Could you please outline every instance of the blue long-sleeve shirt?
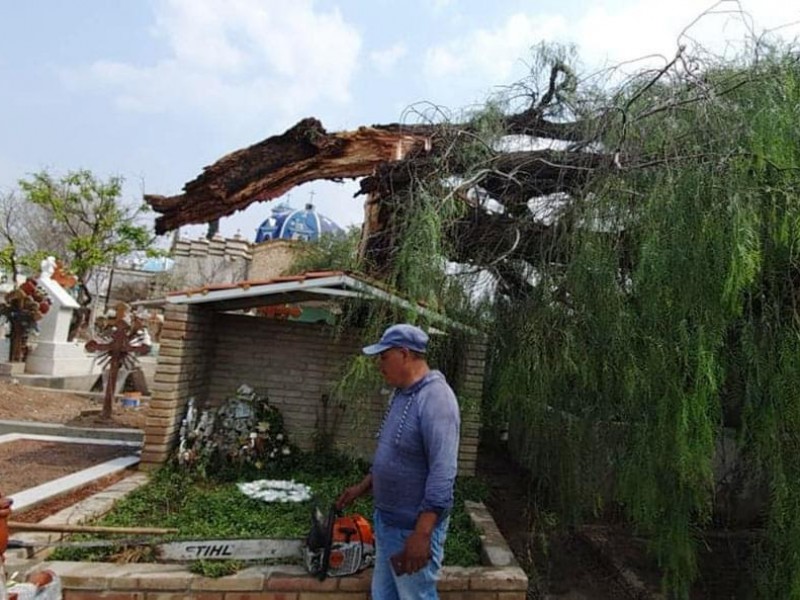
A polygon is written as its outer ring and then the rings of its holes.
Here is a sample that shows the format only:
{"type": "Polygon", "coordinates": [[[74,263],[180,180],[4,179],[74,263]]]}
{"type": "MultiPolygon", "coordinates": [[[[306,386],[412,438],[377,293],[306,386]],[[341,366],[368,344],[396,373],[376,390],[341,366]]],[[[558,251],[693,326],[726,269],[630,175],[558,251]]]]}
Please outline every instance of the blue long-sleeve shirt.
{"type": "Polygon", "coordinates": [[[372,467],[372,483],[374,504],[389,525],[412,530],[421,512],[435,512],[441,516],[452,509],[454,480],[456,476],[460,426],[459,407],[454,393],[440,372],[433,370],[407,388],[395,390],[381,428],[372,467]]]}

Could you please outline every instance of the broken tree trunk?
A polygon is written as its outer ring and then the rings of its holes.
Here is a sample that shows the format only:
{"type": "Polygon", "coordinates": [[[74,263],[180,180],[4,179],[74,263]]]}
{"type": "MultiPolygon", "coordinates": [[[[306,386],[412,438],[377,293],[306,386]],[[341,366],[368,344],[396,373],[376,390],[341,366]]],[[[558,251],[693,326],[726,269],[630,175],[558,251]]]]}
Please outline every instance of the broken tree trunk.
{"type": "Polygon", "coordinates": [[[316,180],[336,180],[370,175],[379,164],[403,159],[410,150],[430,147],[429,137],[425,133],[411,134],[403,126],[363,127],[355,131],[328,134],[318,120],[311,118],[301,121],[282,135],[270,137],[248,148],[231,153],[205,169],[200,176],[185,185],[183,194],[169,197],[146,195],[145,199],[155,211],[163,215],[156,219],[156,233],[161,234],[188,223],[206,223],[245,208],[254,202],[277,198],[298,185],[316,180]]]}
{"type": "MultiPolygon", "coordinates": [[[[457,156],[450,152],[454,145],[474,137],[470,124],[407,125],[393,124],[364,127],[351,131],[328,133],[317,119],[308,117],[285,132],[223,157],[185,185],[183,194],[170,197],[149,195],[144,198],[160,216],[156,220],[156,232],[163,233],[189,223],[206,223],[243,209],[255,202],[277,198],[299,185],[316,180],[340,180],[346,178],[361,178],[359,195],[366,195],[364,227],[359,251],[369,275],[382,279],[391,269],[397,240],[405,234],[395,226],[412,182],[435,175],[444,166],[448,177],[463,175],[470,180],[468,186],[481,190],[504,206],[511,217],[525,214],[529,198],[577,190],[585,183],[589,174],[614,164],[609,155],[573,150],[489,151],[483,174],[463,173],[467,165],[459,166],[457,156]]],[[[584,143],[582,123],[551,123],[544,120],[539,110],[531,109],[505,118],[504,129],[509,135],[523,135],[584,143]]],[[[482,246],[457,247],[456,253],[467,259],[485,258],[487,248],[506,246],[505,237],[497,228],[507,223],[490,219],[493,233],[501,236],[482,246]]],[[[536,241],[535,236],[511,252],[516,255],[531,253],[535,246],[548,244],[551,240],[536,241]]],[[[455,235],[475,226],[476,222],[463,222],[450,229],[455,235]]],[[[551,234],[545,228],[540,231],[529,230],[523,233],[551,234]]]]}
{"type": "MultiPolygon", "coordinates": [[[[470,131],[468,124],[418,125],[391,124],[361,127],[354,131],[328,133],[317,119],[307,117],[281,135],[270,137],[254,145],[227,155],[205,169],[202,174],[184,186],[184,193],[174,196],[146,195],[145,200],[159,216],[156,220],[156,233],[161,234],[187,224],[206,223],[244,209],[254,202],[277,198],[299,185],[316,180],[339,180],[373,175],[378,167],[401,162],[411,156],[418,157],[437,154],[437,140],[450,138],[456,133],[470,131]]],[[[579,140],[582,127],[575,123],[549,123],[535,110],[507,117],[508,133],[529,135],[565,140],[579,140]]]]}

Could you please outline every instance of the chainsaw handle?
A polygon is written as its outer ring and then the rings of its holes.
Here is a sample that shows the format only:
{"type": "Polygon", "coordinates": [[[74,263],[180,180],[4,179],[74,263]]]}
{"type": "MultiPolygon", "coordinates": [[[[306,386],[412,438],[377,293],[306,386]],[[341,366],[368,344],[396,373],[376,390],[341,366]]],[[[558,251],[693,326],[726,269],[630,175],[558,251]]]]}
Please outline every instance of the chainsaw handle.
{"type": "Polygon", "coordinates": [[[334,528],[338,509],[337,510],[336,504],[332,504],[329,510],[327,521],[327,534],[323,550],[321,570],[318,576],[319,581],[324,581],[327,577],[328,570],[330,565],[330,560],[332,548],[334,528]]]}

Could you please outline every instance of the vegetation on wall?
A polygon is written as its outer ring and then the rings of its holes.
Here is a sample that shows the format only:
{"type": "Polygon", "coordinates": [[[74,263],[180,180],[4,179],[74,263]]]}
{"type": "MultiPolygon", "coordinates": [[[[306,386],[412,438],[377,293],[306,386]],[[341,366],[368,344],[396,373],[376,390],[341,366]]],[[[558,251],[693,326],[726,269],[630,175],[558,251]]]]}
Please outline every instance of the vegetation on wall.
{"type": "Polygon", "coordinates": [[[313,242],[294,242],[299,249],[291,266],[288,274],[300,273],[314,271],[339,270],[348,271],[357,268],[357,247],[361,231],[359,227],[351,226],[342,234],[334,234],[326,233],[321,235],[319,239],[313,242]]]}

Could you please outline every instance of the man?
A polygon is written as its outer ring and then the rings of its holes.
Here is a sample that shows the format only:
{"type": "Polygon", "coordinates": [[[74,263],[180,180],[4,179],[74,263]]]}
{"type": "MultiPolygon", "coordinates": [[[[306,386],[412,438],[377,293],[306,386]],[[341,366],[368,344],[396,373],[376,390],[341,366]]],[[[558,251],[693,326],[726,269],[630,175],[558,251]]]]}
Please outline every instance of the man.
{"type": "Polygon", "coordinates": [[[395,389],[380,429],[371,471],[360,483],[345,490],[336,502],[340,510],[371,490],[374,497],[374,526],[376,538],[376,562],[372,580],[372,599],[377,600],[425,600],[438,598],[436,583],[442,562],[456,474],[460,424],[459,407],[454,393],[440,372],[429,368],[425,357],[429,336],[419,328],[408,324],[399,324],[388,327],[378,343],[363,348],[363,354],[377,356],[380,372],[386,382],[395,389]]]}

